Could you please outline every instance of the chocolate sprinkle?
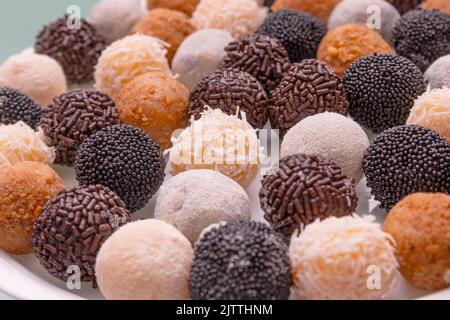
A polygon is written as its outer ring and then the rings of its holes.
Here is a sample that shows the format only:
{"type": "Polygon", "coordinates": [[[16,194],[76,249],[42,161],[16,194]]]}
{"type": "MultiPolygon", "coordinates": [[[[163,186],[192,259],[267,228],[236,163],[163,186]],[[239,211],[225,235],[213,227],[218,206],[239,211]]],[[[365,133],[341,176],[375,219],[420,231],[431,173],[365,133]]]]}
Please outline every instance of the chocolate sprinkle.
{"type": "Polygon", "coordinates": [[[262,209],[265,213],[264,217],[273,227],[276,231],[282,234],[287,241],[296,230],[300,233],[304,227],[318,219],[323,219],[333,216],[339,217],[352,214],[356,208],[358,200],[356,194],[354,181],[347,178],[339,166],[332,162],[327,162],[319,157],[297,154],[286,157],[281,160],[277,169],[263,177],[262,186],[259,195],[262,209]]]}
{"type": "Polygon", "coordinates": [[[62,66],[68,80],[75,83],[84,83],[93,80],[94,69],[100,55],[106,46],[105,40],[91,24],[81,18],[80,24],[80,28],[69,29],[68,26],[69,21],[67,16],[66,16],[44,27],[42,31],[37,36],[35,46],[36,53],[48,55],[58,61],[62,66]]]}
{"type": "Polygon", "coordinates": [[[399,10],[400,13],[403,14],[418,7],[421,3],[425,1],[426,0],[386,0],[399,10]]]}
{"type": "Polygon", "coordinates": [[[7,125],[14,124],[20,121],[22,121],[35,130],[42,116],[42,107],[32,99],[24,94],[14,89],[5,87],[0,87],[0,123],[7,125]]]}
{"type": "Polygon", "coordinates": [[[72,166],[75,160],[75,154],[80,144],[92,134],[101,129],[108,126],[120,123],[118,112],[114,101],[107,95],[94,90],[74,90],[54,98],[53,102],[48,108],[44,110],[44,115],[40,124],[46,136],[47,145],[56,147],[56,156],[55,163],[65,165],[72,166]]]}
{"type": "Polygon", "coordinates": [[[267,96],[262,86],[254,77],[247,73],[239,70],[226,69],[222,69],[211,74],[200,82],[191,93],[189,104],[189,115],[198,120],[207,106],[220,109],[228,115],[235,115],[237,110],[245,112],[247,120],[254,128],[261,128],[266,124],[268,119],[267,96]]]}
{"type": "Polygon", "coordinates": [[[95,285],[95,263],[97,254],[104,241],[121,226],[130,221],[130,217],[121,199],[113,192],[101,185],[78,186],[70,190],[61,192],[58,196],[49,201],[43,209],[41,215],[36,221],[33,228],[32,239],[35,252],[41,264],[51,275],[64,281],[71,277],[67,270],[71,266],[79,266],[81,273],[81,282],[91,282],[95,285]]]}
{"type": "Polygon", "coordinates": [[[450,144],[436,132],[416,125],[408,125],[406,126],[399,126],[385,131],[375,139],[366,152],[363,161],[363,167],[367,180],[367,184],[375,198],[380,202],[380,207],[389,210],[398,202],[410,194],[420,192],[445,193],[450,195],[450,144]]]}
{"type": "Polygon", "coordinates": [[[308,59],[298,63],[293,64],[283,78],[281,82],[272,92],[270,102],[269,115],[272,127],[280,130],[280,136],[283,137],[289,129],[306,117],[319,113],[326,112],[335,112],[346,116],[348,112],[348,103],[342,83],[335,71],[324,62],[313,59],[308,59]]]}
{"type": "Polygon", "coordinates": [[[189,278],[190,295],[193,300],[287,300],[289,296],[291,283],[288,247],[278,235],[265,224],[258,222],[231,222],[224,225],[214,227],[205,233],[196,244],[192,268],[189,278]]]}

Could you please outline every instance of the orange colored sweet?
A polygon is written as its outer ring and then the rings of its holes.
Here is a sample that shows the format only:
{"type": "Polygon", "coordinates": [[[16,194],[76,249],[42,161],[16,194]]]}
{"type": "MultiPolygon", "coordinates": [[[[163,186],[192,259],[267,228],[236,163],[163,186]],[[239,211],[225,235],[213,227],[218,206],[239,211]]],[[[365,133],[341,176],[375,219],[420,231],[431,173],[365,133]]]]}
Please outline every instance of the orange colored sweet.
{"type": "Polygon", "coordinates": [[[329,31],[323,39],[318,50],[318,59],[326,62],[336,70],[338,75],[342,76],[346,70],[353,62],[362,57],[376,53],[383,54],[390,54],[395,52],[382,37],[379,33],[369,29],[367,26],[358,24],[346,24],[329,31]]]}
{"type": "Polygon", "coordinates": [[[405,198],[394,206],[390,212],[384,224],[384,230],[393,236],[397,244],[397,250],[396,255],[400,264],[400,273],[414,286],[421,289],[433,291],[439,290],[450,286],[450,195],[439,193],[416,193],[405,198]]]}
{"type": "Polygon", "coordinates": [[[426,0],[425,2],[421,4],[421,6],[422,8],[431,10],[432,9],[437,9],[448,14],[450,14],[450,1],[448,0],[426,0]]]}
{"type": "Polygon", "coordinates": [[[322,20],[322,21],[327,22],[329,17],[336,5],[342,1],[340,0],[276,0],[272,6],[272,10],[277,11],[283,9],[287,9],[300,10],[314,15],[322,20]]]}
{"type": "Polygon", "coordinates": [[[181,11],[189,15],[192,15],[196,7],[200,1],[201,0],[147,0],[147,5],[148,9],[159,8],[164,8],[181,11]]]}
{"type": "Polygon", "coordinates": [[[132,125],[143,130],[159,144],[163,150],[171,147],[171,137],[174,131],[178,129],[184,129],[188,124],[188,109],[189,91],[180,83],[164,73],[156,72],[151,72],[137,77],[121,89],[119,96],[116,101],[121,121],[126,124],[132,125]]]}

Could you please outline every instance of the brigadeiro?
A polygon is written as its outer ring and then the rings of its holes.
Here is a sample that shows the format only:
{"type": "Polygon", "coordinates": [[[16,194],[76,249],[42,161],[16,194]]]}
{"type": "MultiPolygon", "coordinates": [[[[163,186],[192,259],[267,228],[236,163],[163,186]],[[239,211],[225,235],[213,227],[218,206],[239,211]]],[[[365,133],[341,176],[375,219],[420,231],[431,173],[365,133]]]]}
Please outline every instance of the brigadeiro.
{"type": "Polygon", "coordinates": [[[247,121],[255,128],[261,128],[267,123],[268,117],[268,110],[267,105],[268,99],[267,95],[259,81],[246,72],[235,69],[222,69],[211,74],[202,80],[194,89],[191,93],[189,101],[189,114],[197,120],[201,118],[202,114],[208,106],[214,109],[219,109],[229,115],[235,115],[239,111],[245,112],[247,121]]]}
{"type": "Polygon", "coordinates": [[[69,267],[76,266],[80,268],[81,281],[95,283],[95,266],[96,256],[103,242],[115,231],[120,227],[130,221],[130,217],[124,204],[116,194],[102,185],[91,185],[89,186],[81,186],[62,192],[46,204],[39,219],[34,223],[32,239],[34,250],[42,266],[55,277],[65,281],[70,277],[69,267]]]}
{"type": "Polygon", "coordinates": [[[0,87],[0,123],[8,125],[18,123],[16,122],[22,121],[35,130],[42,116],[42,107],[32,99],[24,94],[14,89],[6,87],[0,87]]]}
{"type": "Polygon", "coordinates": [[[88,137],[95,132],[107,126],[118,124],[120,121],[116,106],[113,100],[108,96],[95,90],[76,90],[63,94],[54,98],[53,102],[48,108],[44,110],[44,114],[40,124],[46,137],[46,141],[49,146],[55,147],[56,151],[56,156],[55,163],[70,166],[72,166],[75,160],[75,154],[80,144],[88,137]]]}
{"type": "Polygon", "coordinates": [[[52,57],[61,64],[68,80],[75,83],[83,83],[93,80],[94,68],[102,51],[105,49],[105,40],[92,25],[81,18],[79,27],[75,25],[69,29],[70,22],[67,15],[46,26],[43,29],[37,36],[35,44],[35,52],[47,55],[52,57]]]}
{"type": "Polygon", "coordinates": [[[436,10],[431,10],[417,9],[406,13],[401,18],[396,25],[393,31],[394,37],[394,46],[398,54],[406,57],[413,61],[422,71],[425,71],[434,61],[440,57],[450,53],[450,15],[436,10]]]}
{"type": "Polygon", "coordinates": [[[403,14],[408,11],[412,10],[419,6],[424,0],[386,0],[394,6],[399,10],[401,14],[403,14]]]}
{"type": "Polygon", "coordinates": [[[341,168],[333,162],[327,161],[320,157],[301,154],[295,154],[284,158],[279,162],[279,166],[263,177],[262,186],[259,195],[261,206],[265,214],[264,218],[269,222],[276,231],[280,233],[288,240],[295,231],[301,232],[305,226],[319,219],[324,219],[331,216],[339,217],[352,214],[356,208],[358,200],[356,194],[354,180],[346,177],[341,168]]]}
{"type": "Polygon", "coordinates": [[[191,298],[195,300],[287,300],[290,293],[291,278],[287,246],[279,236],[265,224],[258,222],[231,222],[227,224],[220,224],[213,226],[206,230],[197,243],[194,252],[194,258],[189,278],[189,283],[191,298]]]}
{"type": "Polygon", "coordinates": [[[272,91],[270,100],[269,115],[272,127],[280,130],[280,135],[284,136],[289,129],[306,117],[327,111],[347,115],[348,111],[348,103],[342,82],[334,70],[325,63],[321,61],[313,59],[308,59],[298,63],[294,63],[282,79],[281,83],[272,91]]]}
{"type": "Polygon", "coordinates": [[[450,193],[450,144],[436,132],[416,125],[408,125],[391,128],[385,131],[375,139],[366,152],[363,162],[363,167],[367,180],[367,184],[375,198],[380,202],[380,207],[389,210],[399,201],[408,195],[417,192],[433,192],[450,193]]]}
{"type": "Polygon", "coordinates": [[[76,177],[79,183],[84,185],[101,184],[116,192],[123,201],[130,212],[134,212],[144,207],[153,194],[157,192],[164,179],[165,160],[162,156],[160,148],[149,136],[139,129],[126,125],[114,125],[105,128],[92,135],[81,144],[76,154],[75,165],[76,177]]]}
{"type": "Polygon", "coordinates": [[[268,91],[272,90],[281,80],[283,73],[287,71],[291,64],[286,50],[278,39],[263,35],[258,34],[245,36],[243,39],[231,42],[225,49],[227,53],[221,65],[222,68],[236,68],[246,72],[254,76],[264,87],[268,91]]]}
{"type": "Polygon", "coordinates": [[[426,91],[425,81],[422,73],[414,63],[405,57],[392,55],[375,55],[361,58],[352,64],[345,73],[343,78],[343,82],[349,103],[349,112],[353,119],[362,125],[377,133],[392,127],[405,124],[411,109],[414,104],[414,100],[426,91]]]}
{"type": "Polygon", "coordinates": [[[276,12],[270,13],[263,23],[259,28],[256,33],[265,35],[279,39],[287,51],[292,62],[299,62],[304,59],[314,58],[320,43],[326,32],[326,25],[313,15],[301,11],[281,10],[276,12]]]}

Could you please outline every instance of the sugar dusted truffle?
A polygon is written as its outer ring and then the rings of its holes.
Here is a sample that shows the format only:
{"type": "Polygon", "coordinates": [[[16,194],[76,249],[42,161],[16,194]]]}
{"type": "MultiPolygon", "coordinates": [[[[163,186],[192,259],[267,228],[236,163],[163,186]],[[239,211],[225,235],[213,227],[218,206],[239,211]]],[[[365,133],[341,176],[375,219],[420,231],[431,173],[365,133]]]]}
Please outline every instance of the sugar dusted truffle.
{"type": "Polygon", "coordinates": [[[425,78],[432,89],[446,87],[450,88],[450,54],[443,56],[438,59],[431,64],[424,74],[425,78]]]}

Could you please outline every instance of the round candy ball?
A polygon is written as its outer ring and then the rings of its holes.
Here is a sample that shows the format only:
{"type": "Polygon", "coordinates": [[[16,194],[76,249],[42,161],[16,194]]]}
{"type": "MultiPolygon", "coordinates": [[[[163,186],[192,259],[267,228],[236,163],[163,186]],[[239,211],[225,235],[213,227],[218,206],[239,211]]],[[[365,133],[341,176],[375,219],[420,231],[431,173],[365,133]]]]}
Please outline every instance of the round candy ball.
{"type": "Polygon", "coordinates": [[[114,101],[106,95],[95,90],[74,90],[63,94],[54,98],[53,102],[44,112],[40,125],[46,137],[46,144],[56,149],[56,156],[55,163],[69,166],[73,166],[75,159],[76,152],[80,144],[92,134],[101,129],[107,126],[119,124],[119,116],[114,101]]]}
{"type": "Polygon", "coordinates": [[[223,0],[219,1],[215,0],[201,0],[192,15],[192,21],[198,29],[211,28],[223,29],[229,32],[233,37],[238,38],[254,32],[259,27],[266,17],[267,9],[260,7],[256,0],[223,0]]]}
{"type": "Polygon", "coordinates": [[[105,49],[105,40],[95,28],[82,18],[78,21],[80,25],[69,28],[68,26],[72,24],[69,17],[66,16],[55,21],[44,27],[40,33],[36,36],[35,49],[36,53],[48,55],[58,61],[63,68],[66,76],[69,81],[75,83],[84,83],[93,80],[94,70],[101,52],[105,49]]]}
{"type": "Polygon", "coordinates": [[[139,20],[132,29],[131,34],[142,34],[155,37],[163,41],[169,45],[167,57],[170,64],[178,48],[185,38],[195,31],[195,27],[190,20],[188,15],[178,11],[161,8],[150,10],[147,15],[139,20]]]}
{"type": "Polygon", "coordinates": [[[196,7],[200,1],[201,0],[147,0],[147,8],[150,10],[156,8],[166,8],[183,12],[188,15],[192,15],[196,7]]]}
{"type": "Polygon", "coordinates": [[[292,238],[289,250],[294,285],[293,290],[297,298],[313,300],[366,300],[381,299],[393,288],[397,278],[398,263],[395,256],[395,243],[391,236],[382,230],[379,224],[374,222],[375,216],[360,217],[355,215],[339,218],[331,217],[323,221],[317,221],[307,226],[301,234],[292,238]],[[379,283],[370,279],[374,275],[378,275],[379,283]],[[379,287],[371,287],[379,284],[379,287]]]}
{"type": "Polygon", "coordinates": [[[127,125],[115,125],[104,128],[92,135],[81,144],[76,153],[75,166],[76,177],[79,183],[86,185],[102,184],[116,193],[124,202],[127,208],[132,213],[144,207],[150,199],[158,190],[164,179],[165,161],[157,144],[141,130],[127,125]]]}
{"type": "Polygon", "coordinates": [[[179,174],[171,179],[161,187],[158,196],[155,209],[155,218],[165,221],[173,225],[182,232],[184,236],[193,243],[198,239],[203,229],[213,224],[224,221],[249,221],[251,217],[250,204],[249,197],[243,188],[233,180],[216,171],[210,170],[191,170],[179,174]]]}
{"type": "Polygon", "coordinates": [[[348,67],[359,58],[377,53],[378,54],[394,54],[393,50],[380,34],[370,29],[365,25],[350,23],[336,28],[328,32],[321,42],[317,55],[318,59],[326,62],[337,71],[338,76],[342,76],[348,67]]]}
{"type": "Polygon", "coordinates": [[[116,232],[103,244],[97,257],[95,270],[99,287],[105,298],[111,300],[189,300],[188,276],[191,267],[193,251],[190,242],[173,226],[165,222],[157,220],[142,220],[127,224],[116,232]]]}
{"type": "Polygon", "coordinates": [[[413,61],[423,72],[437,59],[442,56],[450,53],[450,15],[436,10],[431,10],[415,9],[404,14],[396,25],[393,32],[394,36],[394,46],[398,54],[406,57],[413,61]]]}
{"type": "Polygon", "coordinates": [[[292,62],[299,62],[305,59],[315,58],[320,43],[326,32],[326,25],[314,16],[304,12],[299,12],[288,10],[281,10],[276,12],[270,13],[256,32],[257,33],[279,39],[284,47],[287,51],[292,62]]]}
{"type": "Polygon", "coordinates": [[[121,88],[126,84],[138,76],[153,71],[160,71],[169,75],[171,74],[168,61],[166,57],[167,51],[164,44],[159,39],[143,35],[133,35],[124,38],[113,43],[105,49],[99,59],[95,73],[95,83],[96,89],[110,96],[111,98],[116,99],[121,88]]]}
{"type": "Polygon", "coordinates": [[[408,125],[391,128],[385,131],[375,139],[366,152],[363,162],[363,167],[367,180],[367,185],[375,197],[380,203],[381,208],[391,209],[394,205],[408,195],[417,192],[435,192],[450,193],[450,144],[436,132],[416,125],[408,125]]]}
{"type": "Polygon", "coordinates": [[[8,125],[10,124],[14,124],[20,121],[24,122],[33,129],[36,129],[42,116],[42,107],[29,97],[17,90],[6,87],[0,87],[0,123],[8,125]]]}
{"type": "Polygon", "coordinates": [[[189,102],[189,114],[197,120],[201,117],[206,108],[210,107],[214,109],[218,108],[228,115],[236,115],[238,111],[245,112],[246,120],[255,128],[263,128],[268,120],[268,109],[267,107],[268,99],[267,95],[259,81],[246,72],[234,69],[222,69],[211,74],[202,80],[193,90],[190,95],[189,102]]]}
{"type": "Polygon", "coordinates": [[[422,73],[418,67],[411,61],[405,57],[392,55],[375,55],[360,58],[349,67],[345,73],[343,78],[343,82],[349,103],[349,112],[354,120],[376,133],[379,133],[389,128],[400,125],[404,125],[416,98],[426,91],[425,81],[422,73]]]}
{"type": "Polygon", "coordinates": [[[159,72],[149,72],[134,79],[122,88],[117,99],[116,99],[121,121],[126,124],[132,125],[141,129],[147,133],[163,149],[167,149],[171,147],[171,137],[175,130],[180,129],[184,129],[188,124],[188,109],[189,91],[180,83],[166,74],[159,72]]]}
{"type": "Polygon", "coordinates": [[[48,200],[64,189],[61,177],[47,165],[36,162],[22,162],[6,167],[0,167],[0,185],[2,192],[0,196],[0,248],[12,254],[27,254],[32,252],[31,235],[32,237],[32,228],[35,221],[40,215],[42,209],[48,200]]]}
{"type": "Polygon", "coordinates": [[[422,8],[430,10],[435,9],[436,9],[445,13],[450,14],[450,2],[446,0],[425,0],[421,5],[422,8]]]}
{"type": "Polygon", "coordinates": [[[398,9],[401,14],[403,14],[408,11],[412,10],[419,6],[424,0],[386,0],[398,9]]]}
{"type": "Polygon", "coordinates": [[[196,244],[192,268],[189,277],[190,294],[193,300],[288,300],[291,282],[289,260],[287,253],[288,247],[279,236],[265,224],[257,222],[231,222],[224,225],[213,226],[204,233],[196,244]]]}
{"type": "Polygon", "coordinates": [[[10,87],[20,91],[28,96],[44,107],[51,103],[52,98],[67,91],[66,77],[62,68],[57,61],[50,57],[45,55],[30,53],[22,53],[9,57],[0,67],[0,86],[10,87]]]}
{"type": "Polygon", "coordinates": [[[424,74],[425,78],[432,89],[436,88],[449,87],[450,89],[450,54],[443,56],[435,61],[430,66],[424,74]]]}
{"type": "Polygon", "coordinates": [[[299,153],[310,155],[320,156],[324,159],[335,163],[342,168],[343,173],[350,179],[354,179],[355,183],[359,182],[363,175],[362,162],[364,154],[370,143],[366,134],[360,126],[349,118],[336,113],[325,112],[317,115],[311,116],[301,121],[288,131],[282,142],[280,158],[282,158],[299,153]]]}
{"type": "Polygon", "coordinates": [[[277,11],[281,9],[289,9],[307,12],[319,18],[323,21],[326,22],[336,5],[338,5],[342,0],[276,0],[272,6],[272,10],[277,11]]]}
{"type": "Polygon", "coordinates": [[[408,196],[395,205],[384,222],[384,230],[392,235],[397,245],[396,255],[400,264],[400,272],[412,285],[423,290],[436,291],[450,286],[449,276],[450,258],[449,250],[450,244],[449,234],[450,230],[450,195],[439,193],[416,193],[408,196]]]}
{"type": "Polygon", "coordinates": [[[314,59],[308,59],[298,63],[294,63],[288,71],[283,77],[280,84],[271,92],[269,115],[272,127],[280,130],[280,137],[284,137],[287,131],[306,117],[327,111],[339,113],[344,115],[348,115],[348,103],[342,82],[334,70],[325,63],[314,59]]]}

